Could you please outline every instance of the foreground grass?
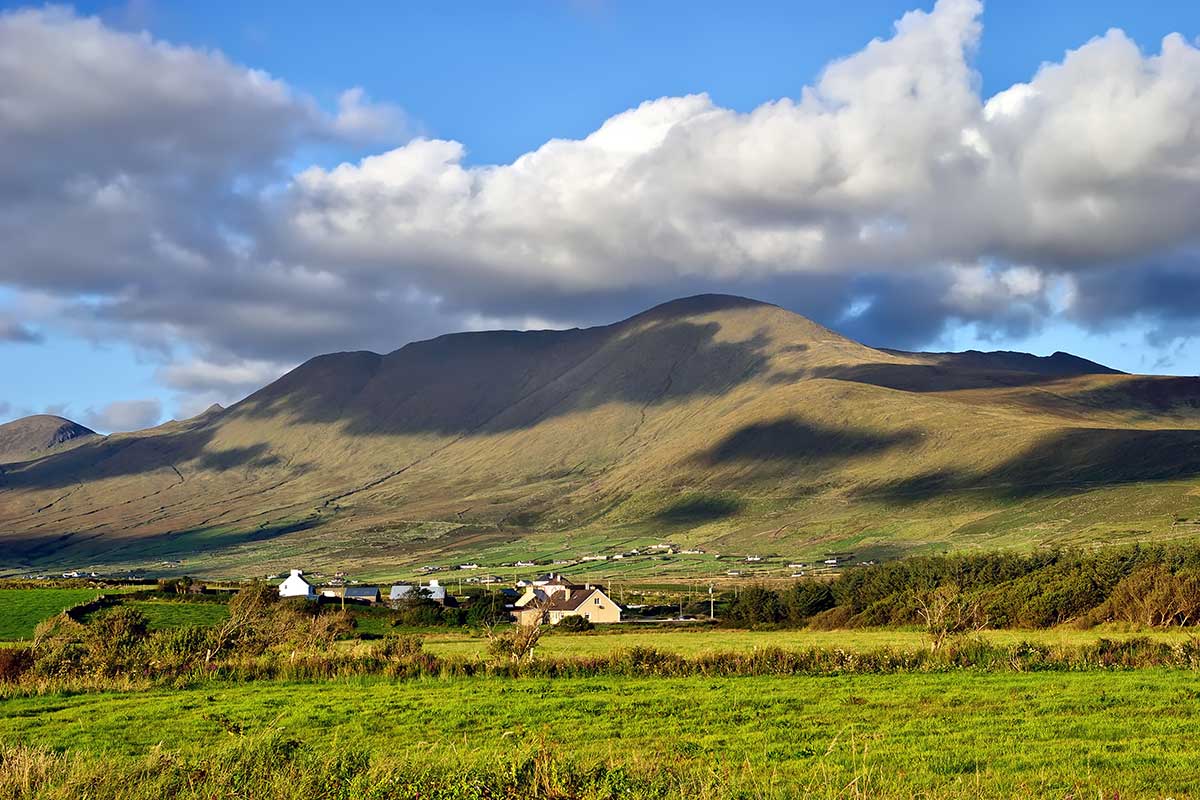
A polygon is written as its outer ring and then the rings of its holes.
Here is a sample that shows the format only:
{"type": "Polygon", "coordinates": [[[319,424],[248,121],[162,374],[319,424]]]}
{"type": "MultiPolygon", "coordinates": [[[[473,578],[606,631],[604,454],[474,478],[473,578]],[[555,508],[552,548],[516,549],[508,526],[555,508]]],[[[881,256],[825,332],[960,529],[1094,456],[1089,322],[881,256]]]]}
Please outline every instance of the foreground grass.
{"type": "MultiPolygon", "coordinates": [[[[110,774],[140,769],[153,786],[144,764],[149,752],[196,760],[216,746],[248,747],[260,737],[287,737],[291,751],[341,758],[351,752],[380,768],[414,760],[444,770],[447,776],[510,769],[514,757],[543,741],[563,763],[554,769],[621,768],[631,791],[558,796],[646,796],[652,776],[670,769],[674,783],[653,796],[786,797],[805,789],[819,796],[1141,797],[1200,797],[1200,759],[1193,744],[1200,717],[1200,676],[1192,672],[1151,669],[1132,672],[860,675],[816,678],[650,678],[421,680],[398,683],[377,679],[314,683],[215,684],[193,689],[10,698],[0,702],[0,741],[73,754],[75,775],[102,763],[110,774]]],[[[263,785],[218,794],[201,786],[193,796],[280,796],[263,785]]],[[[107,795],[94,787],[90,797],[150,797],[128,785],[107,795]]],[[[378,797],[417,796],[376,791],[378,797]]],[[[467,792],[447,796],[498,796],[467,792]]]]}

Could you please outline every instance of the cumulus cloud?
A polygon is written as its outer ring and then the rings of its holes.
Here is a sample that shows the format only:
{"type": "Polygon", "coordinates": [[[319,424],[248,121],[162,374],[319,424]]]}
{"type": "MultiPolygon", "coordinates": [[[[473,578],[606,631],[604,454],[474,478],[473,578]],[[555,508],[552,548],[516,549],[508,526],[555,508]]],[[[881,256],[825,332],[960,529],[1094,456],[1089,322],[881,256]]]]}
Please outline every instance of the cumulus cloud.
{"type": "MultiPolygon", "coordinates": [[[[1112,270],[1122,275],[1146,274],[1149,259],[1195,247],[1200,236],[1200,53],[1180,36],[1166,37],[1159,55],[1144,56],[1128,36],[1113,30],[1039,70],[1032,80],[984,100],[969,59],[980,34],[976,0],[942,0],[931,13],[911,12],[896,24],[896,35],[832,65],[799,98],[778,100],[743,115],[717,106],[705,95],[654,100],[616,116],[582,141],[555,140],[503,167],[467,167],[460,143],[422,139],[354,164],[302,171],[281,201],[273,250],[363,283],[399,274],[464,306],[561,316],[583,296],[723,284],[750,286],[778,278],[823,285],[836,304],[817,315],[835,319],[868,283],[867,321],[905,323],[881,291],[894,287],[907,302],[915,284],[935,293],[934,335],[948,320],[975,321],[1009,330],[1034,327],[1050,313],[1046,291],[1054,276],[1112,270]]],[[[1075,287],[1082,308],[1098,304],[1090,277],[1075,287]]],[[[1164,309],[1144,291],[1139,311],[1155,315],[1164,309]]],[[[901,326],[891,335],[908,340],[917,331],[901,326]]],[[[1197,276],[1194,257],[1182,269],[1197,276]]]]}
{"type": "Polygon", "coordinates": [[[810,87],[745,113],[722,108],[704,94],[654,99],[615,115],[582,140],[552,140],[508,164],[471,166],[463,143],[424,137],[401,143],[412,126],[401,111],[350,87],[330,112],[279,79],[231,62],[219,53],[168,44],[59,9],[0,14],[0,235],[8,245],[0,281],[16,291],[57,298],[54,318],[38,318],[40,330],[56,323],[97,339],[125,338],[161,354],[160,381],[190,401],[230,400],[311,354],[342,349],[390,350],[410,339],[457,329],[602,322],[689,291],[728,291],[770,298],[877,345],[918,346],[935,341],[949,323],[971,323],[993,334],[1025,334],[1059,314],[1094,327],[1137,317],[1167,342],[1196,334],[1200,313],[1189,303],[1200,281],[1200,50],[1178,35],[1165,38],[1158,53],[1145,54],[1121,31],[1109,31],[990,99],[981,96],[971,58],[982,34],[978,0],[940,0],[932,11],[905,14],[892,35],[828,66],[810,87]],[[313,142],[360,143],[371,140],[398,144],[355,162],[287,169],[313,142]]]}
{"type": "Polygon", "coordinates": [[[83,415],[83,424],[99,432],[108,433],[141,430],[158,424],[164,414],[161,402],[155,398],[145,400],[117,401],[98,408],[87,408],[83,415]]]}

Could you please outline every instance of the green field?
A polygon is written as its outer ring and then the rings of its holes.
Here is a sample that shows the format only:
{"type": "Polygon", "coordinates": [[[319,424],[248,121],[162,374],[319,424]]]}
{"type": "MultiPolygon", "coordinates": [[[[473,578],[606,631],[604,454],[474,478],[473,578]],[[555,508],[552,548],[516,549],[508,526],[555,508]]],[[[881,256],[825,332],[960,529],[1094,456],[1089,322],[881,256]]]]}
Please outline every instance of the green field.
{"type": "Polygon", "coordinates": [[[0,641],[7,641],[30,638],[39,622],[77,604],[90,600],[102,593],[112,593],[118,590],[91,588],[14,588],[0,590],[0,641]]]}
{"type": "Polygon", "coordinates": [[[624,764],[635,770],[668,764],[699,781],[713,779],[712,797],[790,796],[805,788],[822,797],[1191,797],[1200,796],[1200,759],[1194,747],[1200,715],[1200,676],[1190,672],[1144,670],[1118,673],[865,675],[823,678],[488,679],[430,680],[396,683],[373,679],[312,684],[213,685],[192,689],[16,698],[0,704],[0,737],[8,744],[31,744],[115,763],[159,747],[186,755],[260,734],[286,735],[328,752],[349,746],[368,749],[376,761],[411,758],[454,766],[496,764],[543,739],[558,755],[582,764],[624,764]]]}
{"type": "MultiPolygon", "coordinates": [[[[0,589],[0,641],[11,641],[31,638],[38,623],[72,606],[89,601],[101,594],[111,595],[135,591],[127,587],[81,588],[36,587],[0,589]]],[[[226,616],[225,604],[180,601],[128,600],[123,603],[145,613],[153,630],[191,625],[207,626],[218,622],[226,616]]]]}
{"type": "Polygon", "coordinates": [[[167,629],[188,626],[208,626],[217,624],[228,616],[227,607],[223,603],[203,602],[140,600],[122,603],[140,611],[146,615],[151,630],[167,629]]]}

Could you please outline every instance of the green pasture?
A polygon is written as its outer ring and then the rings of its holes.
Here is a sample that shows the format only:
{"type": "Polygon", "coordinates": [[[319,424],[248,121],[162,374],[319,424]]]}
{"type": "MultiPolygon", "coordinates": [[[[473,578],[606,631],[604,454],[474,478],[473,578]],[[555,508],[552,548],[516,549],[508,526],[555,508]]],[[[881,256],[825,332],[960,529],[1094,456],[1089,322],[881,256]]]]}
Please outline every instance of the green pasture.
{"type": "Polygon", "coordinates": [[[7,641],[31,638],[38,623],[73,606],[93,599],[100,594],[113,594],[121,589],[79,588],[2,588],[0,592],[0,641],[7,641]]]}
{"type": "Polygon", "coordinates": [[[227,617],[228,613],[225,603],[148,600],[127,601],[122,604],[138,610],[146,615],[151,630],[155,630],[193,626],[209,626],[217,624],[227,617]]]}

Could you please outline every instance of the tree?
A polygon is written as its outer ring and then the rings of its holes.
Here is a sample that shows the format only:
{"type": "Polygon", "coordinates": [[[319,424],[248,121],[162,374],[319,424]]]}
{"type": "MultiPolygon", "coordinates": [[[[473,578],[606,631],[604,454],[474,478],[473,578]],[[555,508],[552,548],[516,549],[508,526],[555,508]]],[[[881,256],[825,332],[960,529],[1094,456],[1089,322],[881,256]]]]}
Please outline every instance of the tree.
{"type": "Polygon", "coordinates": [[[978,603],[967,598],[957,585],[946,583],[931,591],[919,593],[917,597],[918,614],[930,637],[931,650],[935,651],[941,648],[950,637],[986,627],[986,617],[982,614],[978,603]]]}
{"type": "Polygon", "coordinates": [[[241,590],[231,598],[228,604],[228,615],[221,623],[213,628],[205,658],[206,663],[225,650],[257,640],[258,650],[266,647],[262,640],[261,623],[271,607],[279,602],[278,590],[266,584],[255,584],[241,590]]]}
{"type": "Polygon", "coordinates": [[[542,612],[532,616],[535,620],[528,624],[509,625],[506,630],[500,632],[495,624],[484,624],[484,630],[488,640],[488,653],[497,658],[509,658],[514,664],[524,659],[533,660],[533,654],[543,632],[546,608],[549,604],[549,599],[542,599],[529,604],[525,608],[542,612]]]}
{"type": "Polygon", "coordinates": [[[1120,581],[1114,588],[1108,603],[1111,615],[1113,619],[1155,627],[1173,625],[1187,625],[1195,622],[1200,615],[1200,582],[1194,572],[1175,574],[1161,564],[1153,564],[1138,569],[1120,581]]]}
{"type": "Polygon", "coordinates": [[[798,582],[785,592],[782,599],[785,617],[790,624],[797,625],[802,624],[815,615],[834,607],[836,602],[829,585],[822,581],[807,580],[798,582]]]}
{"type": "Polygon", "coordinates": [[[778,623],[783,617],[783,606],[777,593],[763,586],[755,585],[742,590],[731,606],[729,612],[729,620],[736,624],[750,627],[758,625],[778,623]]]}

